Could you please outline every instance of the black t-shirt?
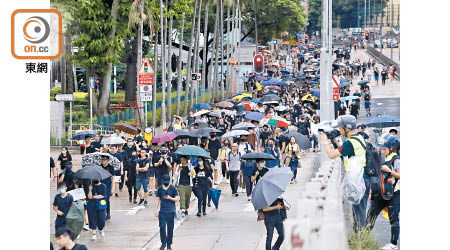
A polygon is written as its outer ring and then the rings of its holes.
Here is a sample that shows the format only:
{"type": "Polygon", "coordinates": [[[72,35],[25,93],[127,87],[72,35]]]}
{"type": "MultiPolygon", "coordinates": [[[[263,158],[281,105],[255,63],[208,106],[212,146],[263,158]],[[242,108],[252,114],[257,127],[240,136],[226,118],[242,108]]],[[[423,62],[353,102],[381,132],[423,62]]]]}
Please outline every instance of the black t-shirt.
{"type": "MultiPolygon", "coordinates": [[[[144,158],[142,159],[138,159],[137,162],[139,164],[139,168],[145,168],[145,167],[147,163],[150,164],[150,160],[148,158],[144,158]]],[[[149,171],[145,171],[147,172],[137,172],[137,177],[144,179],[148,178],[148,175],[149,171]]]]}
{"type": "MultiPolygon", "coordinates": [[[[73,248],[70,250],[88,250],[86,246],[81,244],[75,244],[73,248]]],[[[65,248],[61,248],[58,250],[68,250],[65,248]]]]}
{"type": "MultiPolygon", "coordinates": [[[[157,175],[161,176],[165,174],[169,174],[169,167],[166,163],[163,157],[163,160],[159,166],[157,168],[156,166],[156,171],[157,175]]],[[[156,163],[158,163],[162,156],[160,155],[156,156],[158,157],[153,156],[153,161],[156,163]]],[[[171,164],[171,157],[169,157],[168,160],[171,164]]]]}
{"type": "Polygon", "coordinates": [[[297,126],[298,128],[298,132],[304,135],[308,135],[308,128],[310,128],[310,123],[305,121],[306,122],[300,122],[302,121],[298,122],[297,126]]]}
{"type": "Polygon", "coordinates": [[[260,134],[260,138],[262,141],[262,145],[260,146],[265,147],[266,147],[267,141],[268,138],[271,133],[270,130],[268,132],[264,131],[263,130],[260,134]]]}
{"type": "Polygon", "coordinates": [[[345,106],[340,106],[339,109],[339,115],[345,115],[345,113],[347,109],[345,106]]]}
{"type": "Polygon", "coordinates": [[[285,210],[284,205],[285,205],[283,199],[279,198],[278,198],[270,205],[271,207],[276,206],[279,204],[282,206],[283,206],[283,208],[279,210],[277,209],[271,211],[265,212],[264,213],[265,217],[268,217],[277,218],[281,220],[286,219],[287,217],[286,208],[285,210]]]}
{"type": "Polygon", "coordinates": [[[359,106],[355,104],[352,104],[350,107],[350,114],[354,116],[357,116],[358,114],[359,106]]]}
{"type": "Polygon", "coordinates": [[[208,144],[208,148],[210,152],[210,155],[213,160],[217,160],[218,156],[218,152],[221,147],[221,144],[219,140],[218,139],[212,140],[210,139],[208,144]]]}
{"type": "Polygon", "coordinates": [[[384,69],[381,73],[383,79],[386,79],[387,77],[387,73],[384,69]]]}
{"type": "Polygon", "coordinates": [[[126,168],[125,168],[127,172],[127,176],[129,179],[132,178],[136,177],[136,166],[138,159],[138,157],[136,156],[130,156],[132,157],[128,159],[128,163],[126,168]]]}
{"type": "Polygon", "coordinates": [[[257,170],[259,173],[260,174],[256,177],[255,184],[259,181],[259,179],[263,177],[269,170],[267,168],[263,168],[260,170],[257,168],[255,168],[252,173],[252,175],[253,177],[256,173],[257,170]]]}
{"type": "Polygon", "coordinates": [[[64,215],[62,216],[57,215],[57,217],[61,218],[65,217],[68,213],[72,204],[73,200],[73,197],[69,194],[65,195],[67,196],[63,198],[59,193],[58,195],[56,195],[53,202],[53,206],[57,206],[57,209],[62,212],[63,212],[64,215]]]}
{"type": "Polygon", "coordinates": [[[222,134],[226,133],[226,131],[228,127],[229,126],[225,123],[223,124],[219,124],[217,125],[217,129],[221,130],[221,134],[224,135],[222,134]]]}
{"type": "Polygon", "coordinates": [[[212,172],[209,168],[205,167],[203,167],[203,169],[198,168],[200,167],[195,167],[195,171],[196,175],[194,180],[195,182],[195,186],[208,187],[209,187],[210,183],[209,179],[207,177],[212,178],[212,172]]]}
{"type": "Polygon", "coordinates": [[[63,182],[64,181],[66,183],[67,191],[73,190],[74,188],[74,172],[72,170],[68,170],[68,168],[66,168],[59,174],[58,178],[59,178],[64,174],[63,182]]]}
{"type": "Polygon", "coordinates": [[[61,161],[61,169],[63,170],[65,167],[66,162],[68,161],[72,161],[72,158],[70,154],[68,153],[64,154],[66,155],[61,154],[59,155],[58,160],[59,161],[61,161]]]}
{"type": "Polygon", "coordinates": [[[189,170],[189,166],[182,166],[182,168],[180,172],[180,177],[178,185],[184,185],[189,186],[190,184],[190,176],[188,175],[190,171],[189,170]]]}
{"type": "Polygon", "coordinates": [[[128,146],[123,147],[123,149],[126,153],[128,158],[130,158],[132,156],[132,152],[137,152],[137,149],[135,145],[134,144],[131,148],[128,146]]]}
{"type": "Polygon", "coordinates": [[[370,92],[368,93],[364,93],[364,100],[366,101],[370,101],[371,96],[370,92]]]}

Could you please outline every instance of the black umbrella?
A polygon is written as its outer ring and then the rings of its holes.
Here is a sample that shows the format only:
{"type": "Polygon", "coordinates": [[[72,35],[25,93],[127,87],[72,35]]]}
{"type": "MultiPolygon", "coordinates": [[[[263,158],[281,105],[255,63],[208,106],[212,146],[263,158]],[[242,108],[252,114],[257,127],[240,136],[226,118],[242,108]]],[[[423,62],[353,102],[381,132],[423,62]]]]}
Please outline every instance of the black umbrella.
{"type": "Polygon", "coordinates": [[[176,139],[186,139],[190,137],[190,132],[189,131],[184,129],[183,130],[179,129],[181,130],[176,130],[172,131],[178,136],[176,137],[174,138],[176,139]]]}
{"type": "Polygon", "coordinates": [[[103,180],[112,176],[110,172],[99,166],[95,165],[91,165],[83,168],[77,171],[74,176],[77,179],[96,179],[103,180]]]}
{"type": "Polygon", "coordinates": [[[253,124],[248,122],[242,122],[240,123],[239,123],[232,127],[232,130],[242,129],[247,130],[249,128],[253,128],[257,127],[253,124]]]}
{"type": "Polygon", "coordinates": [[[264,104],[265,103],[275,102],[278,102],[282,99],[278,96],[273,94],[267,94],[269,95],[265,95],[261,98],[261,102],[264,104]]]}
{"type": "Polygon", "coordinates": [[[242,156],[241,159],[250,160],[276,160],[276,158],[272,155],[267,153],[257,152],[253,152],[251,153],[247,153],[242,156]]]}
{"type": "Polygon", "coordinates": [[[76,133],[72,138],[72,140],[85,140],[85,137],[88,136],[93,137],[97,134],[95,132],[89,131],[81,131],[83,132],[76,133]]]}
{"type": "Polygon", "coordinates": [[[213,112],[210,112],[205,115],[211,117],[221,118],[222,117],[218,114],[213,112]]]}
{"type": "Polygon", "coordinates": [[[115,127],[121,130],[122,131],[132,135],[136,135],[139,134],[137,130],[138,129],[128,124],[122,123],[118,124],[113,125],[113,127],[115,127]]]}
{"type": "Polygon", "coordinates": [[[296,141],[296,145],[297,143],[299,145],[301,149],[308,149],[312,147],[311,142],[306,136],[297,132],[289,131],[291,132],[289,132],[283,135],[286,136],[288,138],[294,137],[296,141]]]}

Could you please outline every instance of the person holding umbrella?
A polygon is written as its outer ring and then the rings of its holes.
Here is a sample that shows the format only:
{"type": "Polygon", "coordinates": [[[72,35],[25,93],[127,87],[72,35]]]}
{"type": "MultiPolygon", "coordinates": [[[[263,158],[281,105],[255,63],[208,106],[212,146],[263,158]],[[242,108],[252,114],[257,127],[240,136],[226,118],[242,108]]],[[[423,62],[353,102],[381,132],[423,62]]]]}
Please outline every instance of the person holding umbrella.
{"type": "Polygon", "coordinates": [[[195,172],[193,170],[192,166],[189,164],[187,156],[182,155],[180,158],[181,163],[178,166],[177,173],[178,171],[178,178],[177,182],[178,186],[178,190],[180,198],[180,207],[182,214],[183,215],[187,216],[190,203],[190,199],[192,191],[193,183],[193,177],[195,172]]]}
{"type": "Polygon", "coordinates": [[[89,226],[92,232],[91,240],[96,240],[96,235],[97,227],[100,233],[103,238],[105,235],[104,230],[106,218],[105,207],[105,200],[108,196],[107,191],[107,185],[101,183],[99,179],[93,179],[93,185],[89,185],[89,190],[88,194],[87,207],[89,226]]]}
{"type": "Polygon", "coordinates": [[[104,195],[107,203],[106,216],[106,220],[108,220],[111,218],[110,213],[110,198],[113,194],[113,190],[115,190],[114,173],[114,168],[113,166],[109,164],[109,156],[105,155],[102,158],[101,167],[109,172],[112,176],[104,179],[100,181],[106,186],[106,194],[104,195]]]}
{"type": "Polygon", "coordinates": [[[174,186],[170,185],[170,177],[167,173],[162,176],[162,185],[158,187],[156,194],[155,217],[159,218],[160,236],[161,241],[162,245],[160,249],[164,250],[167,245],[167,250],[171,250],[171,246],[173,241],[173,236],[174,222],[176,210],[175,203],[179,201],[180,197],[177,190],[174,186]]]}
{"type": "Polygon", "coordinates": [[[204,217],[206,214],[206,206],[207,196],[210,186],[213,186],[213,181],[212,172],[210,168],[206,167],[205,161],[204,157],[199,157],[197,162],[198,166],[194,168],[195,173],[194,182],[194,193],[197,197],[198,201],[198,212],[196,216],[201,217],[202,210],[204,217]]]}
{"type": "Polygon", "coordinates": [[[290,206],[284,204],[284,199],[280,196],[269,206],[263,208],[262,210],[264,214],[264,222],[266,229],[267,233],[266,242],[266,250],[279,250],[284,240],[284,230],[283,221],[287,218],[287,214],[286,210],[290,210],[290,206]],[[276,229],[279,236],[278,237],[274,245],[272,247],[272,241],[273,237],[274,229],[276,229]]]}
{"type": "Polygon", "coordinates": [[[290,183],[294,183],[294,181],[297,182],[296,180],[297,172],[297,168],[301,168],[300,157],[301,157],[300,148],[298,144],[297,145],[296,140],[294,136],[291,136],[288,144],[286,148],[286,152],[285,167],[290,167],[291,170],[293,174],[293,176],[290,183]]]}

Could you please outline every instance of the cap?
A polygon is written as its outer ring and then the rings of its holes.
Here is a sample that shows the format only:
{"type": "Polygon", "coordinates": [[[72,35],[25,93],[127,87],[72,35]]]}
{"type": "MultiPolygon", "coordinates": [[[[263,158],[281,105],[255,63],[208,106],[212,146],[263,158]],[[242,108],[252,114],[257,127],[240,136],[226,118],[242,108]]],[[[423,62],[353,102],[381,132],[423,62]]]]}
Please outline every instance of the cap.
{"type": "Polygon", "coordinates": [[[352,115],[341,115],[343,116],[339,116],[338,119],[333,122],[332,125],[335,128],[341,127],[344,128],[348,128],[352,130],[356,129],[356,118],[352,115]]]}
{"type": "Polygon", "coordinates": [[[167,148],[163,146],[160,148],[160,151],[167,151],[167,148]]]}
{"type": "Polygon", "coordinates": [[[168,174],[164,174],[162,178],[162,180],[163,184],[167,186],[168,185],[170,184],[170,176],[168,174]]]}

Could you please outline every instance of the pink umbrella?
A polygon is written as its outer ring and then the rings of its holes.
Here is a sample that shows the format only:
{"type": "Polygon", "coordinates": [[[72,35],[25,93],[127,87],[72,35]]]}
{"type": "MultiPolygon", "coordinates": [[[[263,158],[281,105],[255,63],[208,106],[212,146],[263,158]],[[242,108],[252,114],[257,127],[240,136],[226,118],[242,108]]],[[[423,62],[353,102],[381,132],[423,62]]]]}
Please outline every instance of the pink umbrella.
{"type": "Polygon", "coordinates": [[[168,133],[164,133],[158,136],[154,136],[151,141],[151,143],[160,143],[164,142],[171,141],[178,135],[173,132],[166,132],[168,133]]]}

